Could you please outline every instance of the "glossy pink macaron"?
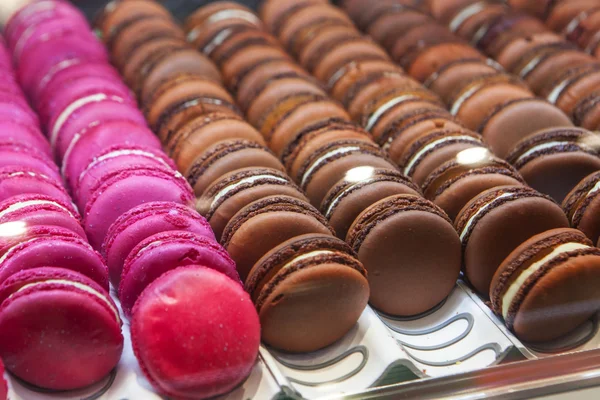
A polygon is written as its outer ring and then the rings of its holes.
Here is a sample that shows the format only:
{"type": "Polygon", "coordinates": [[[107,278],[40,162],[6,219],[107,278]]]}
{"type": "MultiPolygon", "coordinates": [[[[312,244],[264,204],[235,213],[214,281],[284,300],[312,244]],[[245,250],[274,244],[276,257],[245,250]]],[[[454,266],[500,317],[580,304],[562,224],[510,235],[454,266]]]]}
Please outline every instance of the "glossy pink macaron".
{"type": "Polygon", "coordinates": [[[134,247],[150,236],[167,231],[179,231],[192,232],[215,241],[214,233],[206,219],[193,210],[181,204],[170,202],[154,202],[141,205],[130,210],[118,218],[110,227],[102,247],[102,252],[108,265],[111,282],[118,288],[125,260],[134,247]]]}
{"type": "Polygon", "coordinates": [[[110,94],[96,94],[84,98],[69,106],[66,110],[59,114],[55,122],[49,126],[47,130],[52,148],[53,148],[58,159],[62,160],[67,149],[72,140],[76,135],[100,122],[104,123],[117,120],[122,121],[126,120],[136,123],[141,126],[146,126],[146,121],[142,113],[133,105],[128,103],[128,100],[121,97],[110,94]]]}
{"type": "Polygon", "coordinates": [[[34,194],[27,194],[12,197],[0,203],[0,225],[7,223],[20,223],[27,227],[38,226],[53,226],[65,228],[75,233],[82,238],[87,239],[81,223],[81,219],[77,211],[72,203],[65,203],[47,196],[34,194]]]}
{"type": "Polygon", "coordinates": [[[260,326],[258,316],[249,296],[238,283],[215,271],[201,266],[188,266],[178,268],[166,273],[152,283],[143,291],[135,305],[131,322],[131,335],[134,352],[145,375],[157,391],[170,398],[185,399],[206,399],[230,392],[247,378],[255,364],[260,343],[260,326]]]}
{"type": "Polygon", "coordinates": [[[147,148],[158,149],[162,149],[160,141],[149,128],[127,120],[114,120],[95,125],[78,133],[73,137],[66,150],[62,161],[61,172],[66,181],[71,183],[75,181],[91,162],[108,148],[119,145],[126,146],[136,145],[147,148]]]}
{"type": "Polygon", "coordinates": [[[5,167],[0,169],[0,201],[4,201],[10,197],[22,194],[39,194],[46,195],[66,203],[71,202],[71,198],[59,181],[51,177],[49,177],[29,168],[19,167],[5,167]]]}
{"type": "Polygon", "coordinates": [[[32,147],[34,147],[41,151],[48,156],[51,156],[51,151],[48,140],[43,135],[38,127],[36,127],[14,121],[0,120],[0,141],[4,142],[25,143],[32,147]]]}
{"type": "Polygon", "coordinates": [[[122,324],[118,309],[106,290],[87,277],[76,272],[61,268],[46,268],[29,269],[13,275],[0,286],[0,355],[8,371],[29,384],[49,390],[72,390],[88,386],[105,378],[120,360],[123,348],[122,324]]]}
{"type": "Polygon", "coordinates": [[[178,173],[166,168],[158,167],[132,167],[121,170],[109,175],[94,189],[83,214],[84,218],[84,228],[92,245],[95,249],[100,249],[110,226],[115,222],[118,217],[133,208],[141,204],[158,201],[169,201],[191,206],[193,202],[193,192],[186,180],[178,173]]]}
{"type": "Polygon", "coordinates": [[[56,165],[48,156],[41,151],[27,145],[27,142],[23,141],[22,144],[11,142],[4,142],[0,141],[0,168],[5,167],[23,167],[55,179],[59,183],[61,179],[59,171],[56,165]]]}
{"type": "Polygon", "coordinates": [[[241,285],[234,261],[229,256],[225,249],[213,240],[191,232],[167,231],[148,237],[137,245],[129,254],[124,263],[119,290],[119,297],[124,313],[130,315],[132,307],[143,290],[153,281],[164,273],[181,266],[190,265],[201,265],[212,269],[224,274],[241,285]]]}
{"type": "Polygon", "coordinates": [[[31,227],[31,231],[11,246],[5,246],[0,261],[0,284],[14,274],[20,271],[39,267],[50,266],[65,268],[86,275],[108,291],[109,285],[107,268],[101,256],[80,236],[65,228],[50,226],[31,227]]]}
{"type": "Polygon", "coordinates": [[[173,162],[162,150],[158,149],[146,148],[134,145],[118,145],[107,148],[90,162],[79,175],[70,177],[69,182],[74,197],[80,209],[84,209],[92,194],[96,187],[102,183],[106,178],[123,169],[131,169],[134,167],[159,167],[168,169],[174,174],[177,169],[173,162]]]}

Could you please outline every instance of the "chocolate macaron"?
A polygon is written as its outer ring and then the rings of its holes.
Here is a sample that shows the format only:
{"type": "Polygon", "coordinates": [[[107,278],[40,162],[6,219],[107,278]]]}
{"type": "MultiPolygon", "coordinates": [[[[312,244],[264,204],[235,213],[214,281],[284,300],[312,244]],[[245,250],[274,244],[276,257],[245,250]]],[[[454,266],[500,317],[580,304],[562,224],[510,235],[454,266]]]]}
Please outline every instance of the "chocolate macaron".
{"type": "Polygon", "coordinates": [[[370,302],[373,307],[387,314],[401,316],[410,316],[422,313],[436,306],[446,298],[454,286],[460,271],[461,256],[460,241],[449,219],[441,209],[425,199],[412,195],[395,195],[381,200],[364,210],[356,219],[348,231],[346,240],[358,255],[359,259],[368,271],[368,278],[371,290],[370,302]]]}
{"type": "Polygon", "coordinates": [[[534,235],[550,229],[568,227],[569,223],[561,208],[549,197],[541,194],[530,188],[522,186],[506,186],[486,190],[466,204],[457,217],[455,222],[455,226],[461,239],[463,251],[463,271],[466,278],[481,296],[488,296],[491,280],[496,271],[504,259],[520,244],[534,235]]]}
{"type": "Polygon", "coordinates": [[[595,244],[599,243],[600,233],[600,213],[599,209],[600,203],[600,190],[600,172],[594,172],[586,177],[568,194],[563,202],[563,208],[569,219],[572,227],[581,230],[595,244]]]}
{"type": "Polygon", "coordinates": [[[269,345],[288,352],[306,352],[315,351],[333,343],[345,334],[353,327],[366,306],[369,296],[369,287],[366,277],[366,271],[348,245],[341,240],[328,235],[318,234],[306,234],[288,240],[271,250],[258,261],[248,276],[246,287],[256,305],[262,326],[262,339],[269,345]]]}
{"type": "Polygon", "coordinates": [[[490,296],[494,312],[503,318],[508,328],[523,341],[531,343],[547,342],[564,336],[592,317],[600,308],[600,294],[597,289],[600,284],[600,249],[594,247],[589,239],[580,231],[573,229],[554,229],[534,236],[517,247],[504,261],[493,278],[490,290],[490,296]]]}

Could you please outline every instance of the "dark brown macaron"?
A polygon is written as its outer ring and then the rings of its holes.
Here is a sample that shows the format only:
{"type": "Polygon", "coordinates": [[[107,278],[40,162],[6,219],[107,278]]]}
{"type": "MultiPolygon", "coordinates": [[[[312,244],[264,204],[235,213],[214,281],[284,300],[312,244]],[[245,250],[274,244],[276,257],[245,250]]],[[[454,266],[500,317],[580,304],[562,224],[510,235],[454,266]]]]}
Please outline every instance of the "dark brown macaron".
{"type": "Polygon", "coordinates": [[[264,139],[260,133],[249,124],[237,116],[227,113],[211,113],[199,116],[191,120],[173,133],[166,146],[168,153],[174,160],[181,171],[188,171],[195,159],[201,156],[212,146],[221,141],[229,139],[240,139],[249,140],[260,144],[265,145],[264,139]]]}
{"type": "Polygon", "coordinates": [[[505,47],[512,43],[517,38],[529,37],[532,35],[548,33],[547,27],[538,19],[532,16],[515,11],[510,10],[503,13],[482,26],[475,34],[471,43],[479,48],[485,53],[494,58],[503,51],[505,47]]]}
{"type": "Polygon", "coordinates": [[[387,314],[399,316],[410,316],[424,313],[439,304],[450,294],[460,273],[461,255],[461,247],[459,238],[450,221],[441,209],[425,199],[411,195],[395,195],[381,200],[363,211],[352,224],[346,239],[368,271],[368,278],[371,290],[370,305],[387,314]]]}
{"type": "Polygon", "coordinates": [[[579,99],[573,110],[572,120],[576,125],[586,129],[594,131],[600,130],[600,88],[585,96],[579,99]]]}
{"type": "Polygon", "coordinates": [[[441,165],[450,160],[455,158],[457,154],[466,149],[484,147],[483,143],[479,135],[466,130],[452,131],[449,132],[442,129],[436,129],[419,137],[409,144],[399,161],[398,164],[405,175],[409,176],[417,185],[421,186],[432,172],[441,165]]]}
{"type": "Polygon", "coordinates": [[[546,25],[552,30],[556,32],[562,32],[574,18],[583,11],[593,8],[598,6],[598,2],[594,0],[571,0],[567,1],[556,1],[551,7],[545,19],[546,25]]]}
{"type": "Polygon", "coordinates": [[[361,0],[343,0],[335,2],[349,14],[356,24],[361,30],[365,30],[370,26],[377,23],[378,19],[384,15],[395,14],[399,14],[410,10],[424,14],[426,11],[427,6],[422,0],[381,0],[374,3],[361,0]]]}
{"type": "Polygon", "coordinates": [[[255,304],[260,317],[262,340],[269,345],[284,351],[305,353],[318,350],[332,344],[346,334],[356,323],[367,304],[369,296],[369,288],[365,269],[345,242],[331,236],[320,234],[306,234],[286,241],[265,254],[255,265],[249,275],[245,285],[255,304]]]}
{"type": "Polygon", "coordinates": [[[301,44],[296,44],[295,49],[299,63],[308,71],[312,72],[317,64],[332,50],[344,43],[363,40],[363,35],[352,26],[342,25],[327,25],[320,28],[318,32],[308,39],[303,40],[301,44]]]}
{"type": "MultiPolygon", "coordinates": [[[[400,4],[389,4],[387,9],[382,9],[379,13],[373,16],[364,30],[387,50],[391,51],[396,40],[405,35],[408,31],[417,26],[427,24],[433,21],[432,16],[422,10],[400,4]]],[[[379,1],[375,4],[383,3],[379,1]]],[[[397,0],[392,0],[393,3],[397,0]]]]}
{"type": "Polygon", "coordinates": [[[543,33],[538,33],[521,37],[516,37],[507,43],[502,50],[495,54],[495,60],[508,71],[512,71],[515,66],[528,52],[537,47],[554,43],[564,43],[564,38],[553,32],[545,32],[543,33]]]}
{"type": "Polygon", "coordinates": [[[111,50],[111,54],[113,62],[119,69],[122,69],[135,49],[148,42],[161,38],[170,38],[180,40],[183,44],[185,37],[183,31],[173,20],[164,18],[145,18],[132,22],[122,29],[115,38],[111,50]]]}
{"type": "Polygon", "coordinates": [[[593,47],[598,39],[598,33],[600,30],[600,6],[598,6],[582,12],[567,26],[563,32],[568,40],[578,45],[582,49],[591,54],[593,47]]]}
{"type": "Polygon", "coordinates": [[[600,251],[580,232],[574,229],[555,229],[539,234],[524,242],[507,257],[498,269],[492,281],[490,295],[494,312],[503,318],[507,326],[521,340],[527,343],[547,342],[560,338],[574,330],[597,313],[600,306],[600,293],[597,288],[600,283],[600,251]]]}
{"type": "Polygon", "coordinates": [[[431,74],[423,82],[424,86],[437,93],[446,104],[450,102],[453,94],[462,89],[463,86],[476,79],[488,76],[496,75],[503,70],[499,65],[492,60],[486,59],[483,60],[478,57],[477,58],[461,59],[448,63],[431,74]]]}
{"type": "Polygon", "coordinates": [[[253,202],[269,196],[283,195],[306,201],[306,197],[284,172],[270,168],[259,168],[254,166],[232,171],[218,178],[205,190],[203,195],[196,201],[196,210],[209,221],[217,239],[220,240],[223,231],[233,216],[244,207],[253,202]]]}
{"type": "Polygon", "coordinates": [[[221,66],[221,71],[224,81],[229,88],[235,87],[239,79],[250,72],[252,69],[268,60],[291,60],[291,56],[282,49],[282,48],[264,44],[262,45],[254,45],[248,46],[238,51],[230,57],[227,63],[221,66]]]}
{"type": "Polygon", "coordinates": [[[533,93],[521,82],[512,76],[507,74],[499,74],[491,76],[485,76],[477,79],[466,85],[452,97],[450,112],[455,116],[468,128],[474,130],[478,129],[489,113],[500,104],[513,100],[534,97],[533,93]]]}
{"type": "Polygon", "coordinates": [[[225,39],[219,42],[218,46],[213,49],[210,53],[210,57],[219,67],[227,64],[229,60],[239,52],[250,46],[265,46],[280,47],[280,45],[276,38],[267,32],[258,29],[252,30],[251,29],[232,33],[225,39]]]}
{"type": "Polygon", "coordinates": [[[180,39],[167,37],[163,38],[157,38],[151,41],[147,42],[132,50],[125,65],[123,65],[120,71],[123,76],[126,83],[138,94],[142,83],[141,71],[146,68],[146,64],[150,63],[158,55],[177,49],[183,49],[187,47],[180,39]]]}
{"type": "Polygon", "coordinates": [[[572,116],[577,104],[578,100],[589,95],[600,87],[600,64],[595,62],[588,64],[576,66],[567,70],[554,81],[550,81],[539,93],[551,103],[562,109],[567,115],[572,116]]]}
{"type": "MultiPolygon", "coordinates": [[[[445,24],[449,24],[452,19],[455,15],[469,6],[474,3],[473,0],[426,0],[429,10],[436,20],[440,21],[445,24]]],[[[485,3],[483,2],[475,2],[478,3],[485,3]]],[[[480,8],[483,5],[479,5],[480,8]]]]}
{"type": "Polygon", "coordinates": [[[433,20],[425,24],[415,26],[403,35],[396,38],[390,51],[391,58],[402,65],[401,61],[410,53],[419,49],[418,45],[425,46],[440,43],[454,42],[455,43],[462,42],[462,40],[449,31],[447,27],[433,20]]]}
{"type": "Polygon", "coordinates": [[[361,61],[357,61],[347,64],[345,68],[341,70],[325,84],[331,96],[341,102],[346,95],[357,82],[367,78],[372,79],[375,77],[380,77],[393,74],[399,76],[403,76],[403,70],[389,60],[365,60],[361,61]]]}
{"type": "Polygon", "coordinates": [[[264,22],[270,32],[275,32],[279,30],[283,24],[285,24],[288,18],[303,8],[315,4],[322,4],[327,3],[327,0],[301,0],[291,1],[269,0],[265,0],[260,3],[259,12],[260,17],[264,22]]]}
{"type": "Polygon", "coordinates": [[[298,172],[296,179],[302,189],[315,207],[319,207],[329,190],[352,169],[358,167],[367,167],[396,169],[395,165],[385,155],[377,145],[360,140],[337,140],[325,144],[314,151],[312,155],[305,160],[298,172]]]}
{"type": "Polygon", "coordinates": [[[507,4],[512,8],[522,11],[526,12],[539,18],[544,19],[547,15],[551,7],[557,2],[554,0],[534,0],[536,1],[528,0],[507,0],[507,4]]]}
{"type": "Polygon", "coordinates": [[[594,244],[598,244],[600,237],[600,172],[595,172],[582,179],[580,182],[565,198],[562,205],[564,210],[568,217],[572,227],[578,229],[584,233],[594,244]]]}
{"type": "Polygon", "coordinates": [[[236,263],[241,279],[245,282],[249,273],[258,260],[278,245],[292,238],[306,234],[315,233],[334,236],[334,232],[325,219],[318,211],[307,202],[288,196],[270,196],[249,204],[234,215],[226,226],[222,236],[221,243],[236,263]]]}
{"type": "Polygon", "coordinates": [[[451,220],[455,220],[458,214],[469,201],[484,191],[495,187],[515,185],[525,185],[525,181],[510,164],[494,156],[488,149],[481,147],[476,147],[459,152],[454,159],[441,165],[432,172],[422,186],[424,196],[444,210],[451,220]]]}
{"type": "Polygon", "coordinates": [[[514,165],[531,187],[554,198],[558,203],[562,202],[567,194],[585,177],[591,173],[600,169],[600,135],[580,128],[551,128],[537,133],[519,142],[507,157],[507,161],[514,165]]]}
{"type": "Polygon", "coordinates": [[[572,127],[573,123],[562,110],[542,99],[536,98],[526,98],[513,100],[499,105],[487,116],[478,130],[482,135],[485,142],[498,157],[505,158],[518,142],[541,130],[556,127],[572,127]]]}
{"type": "Polygon", "coordinates": [[[329,221],[339,238],[345,239],[349,228],[361,212],[375,203],[387,197],[402,194],[421,196],[419,188],[407,177],[395,170],[369,167],[357,167],[349,170],[346,174],[327,194],[320,207],[322,213],[329,221]]]}
{"type": "Polygon", "coordinates": [[[285,168],[273,153],[269,149],[257,142],[241,139],[227,139],[229,140],[220,141],[207,149],[193,161],[191,165],[184,174],[193,188],[196,196],[201,197],[210,184],[222,176],[235,170],[252,167],[259,167],[272,168],[280,171],[285,172],[285,168]]]}
{"type": "Polygon", "coordinates": [[[111,1],[102,9],[94,24],[98,31],[101,35],[101,39],[109,46],[116,35],[129,24],[142,19],[165,19],[170,20],[172,17],[167,9],[157,2],[144,0],[129,0],[127,1],[111,1]]]}
{"type": "Polygon", "coordinates": [[[476,2],[465,8],[455,15],[449,24],[450,29],[458,35],[472,43],[476,44],[479,40],[489,29],[493,25],[495,21],[504,16],[508,11],[506,5],[499,2],[493,2],[482,1],[476,2]]]}
{"type": "Polygon", "coordinates": [[[491,281],[498,268],[505,258],[517,247],[526,240],[537,234],[551,229],[568,227],[568,220],[560,207],[549,197],[541,194],[533,189],[523,186],[506,186],[486,190],[466,204],[455,220],[455,226],[461,239],[463,251],[463,272],[468,280],[481,296],[485,297],[489,295],[491,281]]]}
{"type": "Polygon", "coordinates": [[[210,55],[215,48],[226,39],[230,33],[246,29],[250,30],[263,29],[262,23],[258,17],[249,9],[241,4],[231,1],[222,1],[209,4],[199,8],[188,17],[186,19],[183,27],[187,34],[187,40],[194,45],[194,47],[205,54],[210,55]]]}

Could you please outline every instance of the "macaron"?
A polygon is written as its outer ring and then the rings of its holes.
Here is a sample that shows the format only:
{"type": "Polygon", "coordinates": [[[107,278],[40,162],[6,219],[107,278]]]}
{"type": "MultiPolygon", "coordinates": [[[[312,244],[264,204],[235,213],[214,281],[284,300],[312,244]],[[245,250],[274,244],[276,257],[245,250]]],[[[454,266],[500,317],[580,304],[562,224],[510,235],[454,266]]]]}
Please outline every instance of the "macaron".
{"type": "Polygon", "coordinates": [[[124,262],[119,285],[119,299],[126,315],[130,315],[135,302],[142,291],[153,281],[164,273],[180,266],[191,265],[201,265],[215,270],[225,275],[239,283],[239,276],[234,262],[223,248],[212,238],[202,234],[180,230],[164,231],[150,236],[138,243],[129,253],[124,262]]]}
{"type": "Polygon", "coordinates": [[[349,228],[362,211],[378,201],[393,195],[408,194],[419,196],[421,195],[420,189],[408,178],[396,170],[390,169],[380,169],[372,167],[357,167],[348,171],[345,176],[330,189],[323,201],[320,208],[322,214],[326,217],[340,239],[345,240],[349,228]]]}
{"type": "Polygon", "coordinates": [[[559,32],[563,31],[568,24],[579,14],[586,9],[590,9],[598,5],[594,0],[574,0],[567,2],[559,2],[552,5],[545,18],[546,25],[552,30],[559,32]]]}
{"type": "Polygon", "coordinates": [[[600,175],[597,171],[581,180],[566,197],[562,205],[565,212],[570,221],[572,227],[581,231],[594,243],[598,243],[600,236],[600,223],[596,210],[598,206],[598,192],[600,175]]]}
{"type": "Polygon", "coordinates": [[[260,323],[250,297],[237,282],[218,272],[202,266],[185,266],[166,273],[149,285],[136,302],[131,321],[131,331],[134,353],[144,374],[159,393],[176,398],[209,398],[230,392],[245,380],[255,364],[260,343],[260,323]]]}
{"type": "Polygon", "coordinates": [[[8,223],[2,226],[6,234],[12,233],[14,235],[6,239],[2,247],[2,255],[0,259],[0,282],[4,281],[18,271],[47,266],[54,266],[75,271],[87,276],[108,291],[108,271],[99,253],[95,252],[85,239],[70,230],[57,226],[42,226],[22,227],[14,223],[8,223]],[[10,227],[15,228],[14,232],[10,232],[10,227]]]}
{"type": "Polygon", "coordinates": [[[260,16],[268,29],[272,32],[277,32],[280,28],[287,20],[287,19],[295,14],[295,13],[308,6],[316,4],[323,4],[327,2],[324,0],[299,0],[295,2],[283,2],[271,0],[262,1],[259,10],[260,16]]]}
{"type": "Polygon", "coordinates": [[[507,161],[514,165],[531,187],[550,196],[560,203],[571,190],[587,175],[600,169],[600,158],[598,152],[600,143],[598,134],[579,128],[551,128],[539,132],[519,142],[507,157],[507,161]]]}
{"type": "Polygon", "coordinates": [[[572,113],[572,119],[575,125],[582,127],[589,130],[596,131],[600,128],[600,104],[598,91],[595,91],[579,99],[572,113]]]}
{"type": "Polygon", "coordinates": [[[0,168],[9,167],[22,167],[60,181],[61,177],[57,167],[47,155],[34,147],[30,147],[28,143],[19,144],[12,142],[0,142],[0,168]]]}
{"type": "Polygon", "coordinates": [[[91,244],[95,249],[100,249],[110,226],[122,214],[138,205],[155,201],[170,201],[191,206],[193,199],[192,189],[184,178],[179,174],[169,169],[158,167],[134,167],[122,169],[106,176],[97,186],[91,190],[92,194],[85,208],[83,224],[91,244]]]}
{"type": "Polygon", "coordinates": [[[463,271],[466,278],[481,296],[488,297],[490,284],[496,271],[505,258],[518,246],[526,240],[537,234],[551,229],[568,227],[569,223],[561,208],[550,198],[530,188],[522,186],[506,186],[486,190],[466,204],[455,220],[455,226],[461,239],[463,252],[463,271]]]}
{"type": "Polygon", "coordinates": [[[454,287],[460,271],[461,255],[460,240],[449,219],[441,209],[430,202],[418,196],[410,195],[395,195],[380,200],[364,210],[356,219],[348,231],[346,241],[358,255],[359,259],[367,270],[371,293],[369,302],[376,309],[386,314],[398,316],[410,316],[420,314],[436,306],[448,296],[454,287]]]}
{"type": "Polygon", "coordinates": [[[594,91],[600,84],[600,68],[595,62],[589,64],[576,66],[566,70],[561,74],[559,74],[557,79],[548,82],[544,89],[540,91],[541,96],[546,98],[550,103],[554,104],[565,112],[567,115],[572,116],[579,99],[587,96],[594,91]]]}
{"type": "MultiPolygon", "coordinates": [[[[238,51],[242,51],[249,46],[264,45],[269,45],[275,47],[279,47],[280,45],[276,38],[268,33],[260,29],[243,29],[234,31],[229,27],[227,27],[226,37],[210,50],[210,57],[219,67],[227,64],[230,58],[235,56],[238,51]]],[[[256,16],[255,20],[259,20],[256,16]]]]}
{"type": "Polygon", "coordinates": [[[266,147],[257,142],[240,139],[231,139],[218,142],[196,158],[188,169],[185,174],[197,197],[200,197],[215,180],[235,170],[251,167],[263,167],[270,168],[285,172],[285,168],[273,153],[266,147]]]}
{"type": "Polygon", "coordinates": [[[117,307],[110,297],[108,292],[92,280],[76,272],[60,268],[46,268],[32,269],[16,273],[0,285],[0,326],[3,333],[0,343],[0,354],[8,371],[28,383],[44,389],[64,391],[82,388],[102,380],[119,362],[123,348],[122,324],[117,307]]]}
{"type": "Polygon", "coordinates": [[[31,126],[16,121],[4,120],[0,120],[0,140],[3,142],[10,142],[18,144],[27,143],[29,146],[34,147],[42,152],[46,155],[51,157],[52,153],[48,142],[41,132],[39,127],[31,126]]]}
{"type": "Polygon", "coordinates": [[[133,208],[120,216],[110,227],[102,246],[102,252],[106,260],[110,275],[111,282],[118,288],[121,277],[124,262],[134,247],[150,236],[167,231],[175,231],[190,232],[214,240],[215,236],[206,220],[191,209],[181,204],[170,202],[150,202],[133,208]]]}
{"type": "Polygon", "coordinates": [[[508,71],[513,71],[513,69],[528,52],[537,47],[550,44],[563,43],[565,39],[553,32],[545,31],[547,32],[538,33],[519,37],[515,37],[505,45],[503,49],[495,55],[494,59],[508,71]]]}
{"type": "Polygon", "coordinates": [[[8,386],[7,382],[4,377],[5,372],[5,368],[3,363],[1,359],[0,360],[0,399],[5,400],[7,400],[8,396],[8,386]]]}
{"type": "Polygon", "coordinates": [[[564,228],[547,231],[534,236],[517,247],[503,262],[494,276],[490,290],[490,297],[494,312],[503,318],[507,326],[521,340],[527,343],[537,343],[555,340],[572,331],[595,314],[600,306],[600,298],[596,289],[600,281],[600,252],[583,233],[577,230],[564,228]]]}
{"type": "Polygon", "coordinates": [[[262,333],[262,340],[268,345],[287,352],[302,353],[315,351],[332,344],[346,334],[356,323],[367,304],[369,296],[369,289],[365,269],[347,244],[341,240],[327,235],[317,234],[306,234],[287,240],[267,253],[256,264],[250,273],[245,287],[254,302],[260,318],[262,333]],[[318,304],[327,304],[327,307],[319,307],[318,304]]]}
{"type": "Polygon", "coordinates": [[[501,158],[505,158],[518,142],[541,130],[559,127],[572,127],[573,123],[567,115],[557,107],[542,99],[536,98],[524,98],[509,101],[499,105],[489,113],[482,123],[478,130],[482,135],[485,142],[494,153],[501,158]],[[534,114],[537,118],[531,118],[534,114]]]}
{"type": "Polygon", "coordinates": [[[196,210],[208,220],[218,240],[222,237],[223,231],[234,215],[244,207],[253,202],[269,196],[283,195],[295,198],[303,201],[307,200],[303,193],[284,172],[269,168],[248,167],[230,172],[222,176],[213,182],[196,202],[196,210]]]}
{"type": "Polygon", "coordinates": [[[549,33],[547,27],[538,19],[532,16],[516,11],[505,9],[498,14],[493,12],[480,28],[473,35],[473,43],[485,53],[495,58],[499,54],[516,38],[522,38],[529,35],[549,33]]]}
{"type": "Polygon", "coordinates": [[[470,200],[485,190],[500,186],[519,185],[525,185],[525,181],[511,165],[495,156],[487,149],[483,147],[476,147],[460,151],[455,158],[442,164],[429,175],[422,187],[425,197],[444,210],[453,222],[457,215],[470,200]]]}
{"type": "Polygon", "coordinates": [[[4,167],[0,169],[0,201],[3,201],[13,196],[24,194],[36,194],[45,195],[63,202],[67,204],[71,202],[71,198],[66,191],[55,178],[49,177],[29,168],[21,167],[4,167]]]}
{"type": "Polygon", "coordinates": [[[72,203],[66,203],[48,196],[36,194],[26,194],[11,197],[0,203],[0,224],[14,222],[18,222],[28,227],[35,226],[53,226],[62,227],[70,230],[80,236],[81,238],[86,239],[85,233],[81,225],[81,218],[75,207],[72,203]]]}
{"type": "Polygon", "coordinates": [[[296,180],[313,205],[319,207],[329,190],[353,168],[363,166],[378,168],[396,169],[394,163],[388,159],[378,146],[361,140],[337,140],[323,145],[304,161],[298,172],[296,180]]]}
{"type": "Polygon", "coordinates": [[[304,234],[315,233],[334,235],[332,228],[328,225],[327,221],[316,209],[306,202],[289,196],[271,196],[256,201],[247,205],[233,216],[225,228],[221,239],[221,243],[236,263],[241,279],[245,281],[254,264],[270,250],[287,240],[304,234]],[[262,237],[261,241],[254,240],[258,234],[262,237]]]}

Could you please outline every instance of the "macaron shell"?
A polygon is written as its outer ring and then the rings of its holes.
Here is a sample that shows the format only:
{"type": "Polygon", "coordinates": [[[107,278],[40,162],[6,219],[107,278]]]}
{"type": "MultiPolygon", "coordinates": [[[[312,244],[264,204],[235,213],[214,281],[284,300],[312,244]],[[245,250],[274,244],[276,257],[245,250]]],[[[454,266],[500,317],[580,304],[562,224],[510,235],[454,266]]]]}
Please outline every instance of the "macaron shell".
{"type": "Polygon", "coordinates": [[[0,168],[9,167],[22,167],[28,170],[34,171],[46,176],[50,177],[60,182],[61,181],[61,177],[56,166],[49,157],[36,149],[9,143],[0,143],[0,168]]]}
{"type": "Polygon", "coordinates": [[[148,287],[136,302],[131,323],[131,332],[134,352],[145,375],[161,393],[178,398],[207,398],[226,393],[238,386],[249,374],[255,363],[260,343],[260,326],[256,312],[249,297],[238,284],[219,273],[203,267],[187,267],[166,273],[148,287]]]}
{"type": "Polygon", "coordinates": [[[47,140],[43,135],[37,126],[31,126],[14,121],[9,121],[5,120],[0,122],[0,140],[4,142],[9,142],[19,144],[25,142],[41,151],[45,154],[51,157],[51,152],[49,144],[47,140]]]}
{"type": "Polygon", "coordinates": [[[3,168],[0,172],[0,201],[3,201],[13,196],[25,194],[36,194],[45,195],[54,198],[67,204],[71,202],[71,198],[62,186],[55,180],[28,169],[18,168],[3,168]]]}
{"type": "Polygon", "coordinates": [[[424,84],[439,95],[444,101],[448,102],[451,98],[452,94],[461,89],[462,85],[469,81],[478,77],[490,76],[498,73],[498,69],[478,59],[467,61],[460,61],[446,67],[446,68],[439,70],[428,77],[429,80],[425,80],[424,84]]]}
{"type": "Polygon", "coordinates": [[[421,82],[423,82],[439,69],[457,60],[466,59],[480,59],[485,62],[485,57],[477,50],[464,43],[454,43],[450,42],[437,45],[432,45],[420,51],[407,70],[408,74],[421,82]]]}

